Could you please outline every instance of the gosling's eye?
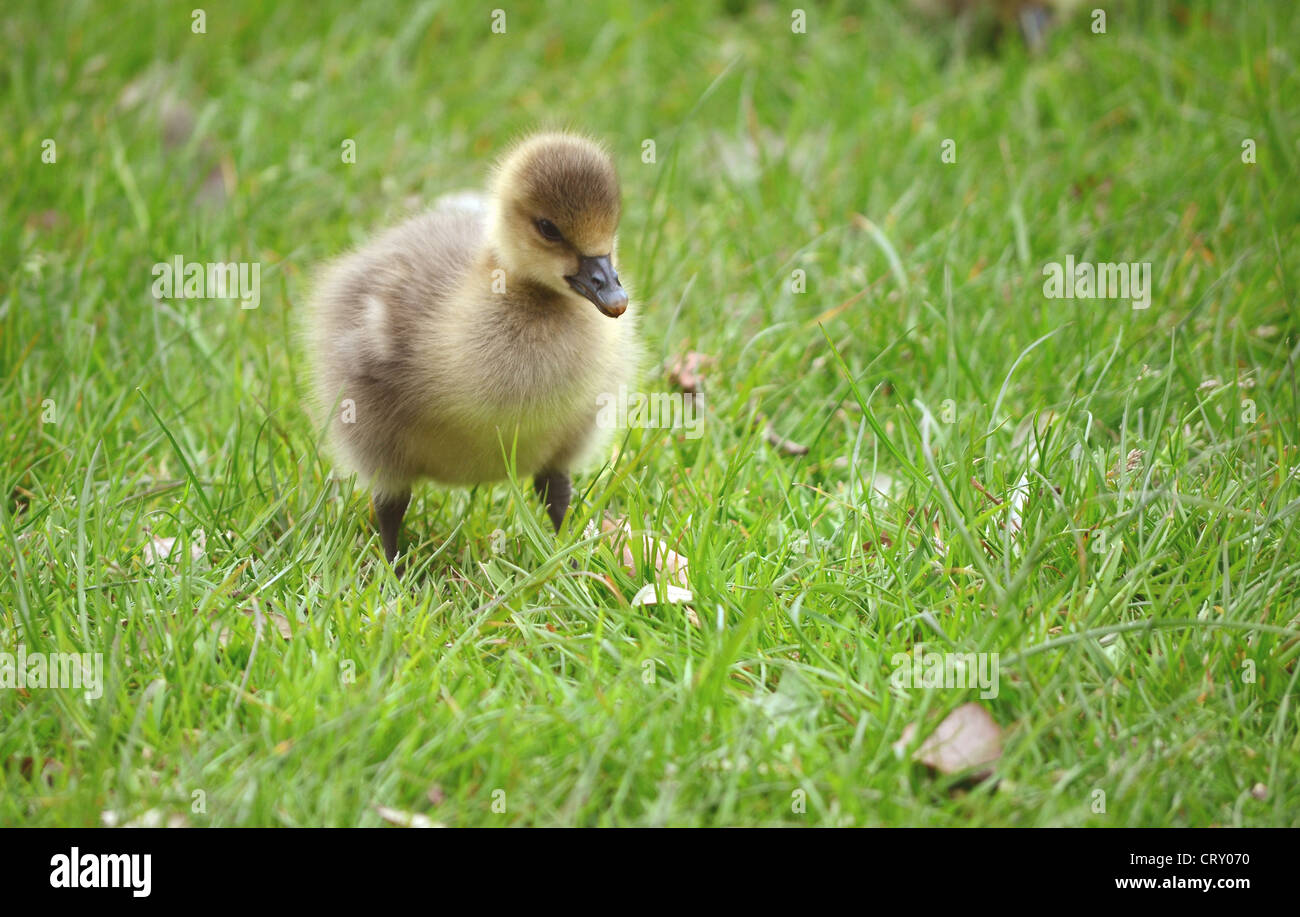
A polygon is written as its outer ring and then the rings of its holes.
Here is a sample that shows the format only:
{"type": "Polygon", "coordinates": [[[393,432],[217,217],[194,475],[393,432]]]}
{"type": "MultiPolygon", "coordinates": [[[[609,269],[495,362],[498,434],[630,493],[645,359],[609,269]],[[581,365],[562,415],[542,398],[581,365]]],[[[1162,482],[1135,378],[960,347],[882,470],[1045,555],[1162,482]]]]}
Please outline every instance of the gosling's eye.
{"type": "Polygon", "coordinates": [[[553,241],[560,241],[563,237],[559,230],[554,223],[547,219],[542,218],[535,221],[535,225],[542,236],[548,240],[553,241]]]}

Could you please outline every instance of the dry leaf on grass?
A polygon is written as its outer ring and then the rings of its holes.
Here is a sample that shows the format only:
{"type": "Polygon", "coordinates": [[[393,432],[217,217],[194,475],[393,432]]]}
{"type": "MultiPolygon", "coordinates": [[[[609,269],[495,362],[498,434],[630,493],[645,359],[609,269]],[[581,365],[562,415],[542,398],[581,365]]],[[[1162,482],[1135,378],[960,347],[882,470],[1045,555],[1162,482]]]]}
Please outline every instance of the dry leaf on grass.
{"type": "MultiPolygon", "coordinates": [[[[1002,730],[987,711],[979,703],[969,702],[952,711],[912,754],[914,759],[943,774],[953,774],[975,769],[973,779],[983,779],[991,773],[991,764],[1001,757],[1002,751],[1002,730]]],[[[892,747],[901,755],[911,743],[916,734],[917,728],[914,722],[905,728],[901,737],[892,747]]]]}
{"type": "MultiPolygon", "coordinates": [[[[143,551],[143,558],[146,564],[156,565],[164,561],[179,559],[179,555],[174,559],[172,555],[177,550],[179,538],[152,536],[150,542],[145,545],[143,551]]],[[[199,529],[191,540],[190,547],[190,559],[196,561],[204,556],[206,548],[206,536],[203,529],[199,529]]]]}
{"type": "MultiPolygon", "coordinates": [[[[653,564],[655,573],[666,574],[677,583],[663,583],[664,599],[667,604],[682,604],[694,600],[687,580],[688,558],[670,549],[662,542],[647,534],[643,536],[642,546],[644,557],[653,564]]],[[[636,558],[630,543],[632,532],[626,520],[614,520],[606,518],[602,523],[602,532],[615,535],[615,549],[621,548],[621,562],[626,571],[634,576],[637,572],[636,558]]],[[[658,593],[654,583],[647,583],[640,588],[630,602],[634,606],[658,604],[658,593]]],[[[688,621],[695,627],[700,627],[698,616],[692,608],[688,606],[684,609],[688,621]]]]}
{"type": "MultiPolygon", "coordinates": [[[[43,759],[39,772],[39,777],[48,785],[52,786],[57,776],[65,770],[64,765],[55,759],[47,757],[43,759]]],[[[18,768],[23,779],[31,781],[36,772],[36,759],[30,756],[24,756],[18,760],[18,768]]]]}
{"type": "Polygon", "coordinates": [[[60,211],[52,209],[44,209],[30,213],[25,221],[25,228],[32,230],[53,230],[61,226],[68,221],[60,211]]]}
{"type": "Polygon", "coordinates": [[[162,98],[159,107],[159,118],[164,148],[174,149],[185,145],[192,136],[198,121],[198,114],[193,105],[173,92],[168,91],[162,98]]]}
{"type": "Polygon", "coordinates": [[[764,429],[764,438],[766,442],[782,453],[788,455],[800,456],[809,453],[809,448],[777,433],[771,423],[767,423],[764,429]]]}
{"type": "Polygon", "coordinates": [[[435,822],[427,816],[420,813],[411,813],[384,806],[376,806],[375,810],[384,821],[400,827],[419,828],[427,828],[444,827],[439,823],[435,822]]]}
{"type": "MultiPolygon", "coordinates": [[[[642,538],[643,556],[652,562],[656,573],[665,573],[683,585],[687,585],[688,558],[668,548],[663,542],[646,533],[642,538]]],[[[633,534],[627,520],[612,520],[607,518],[602,523],[601,532],[615,535],[615,548],[621,546],[621,559],[623,567],[632,575],[637,573],[635,556],[630,543],[633,534]]]]}
{"type": "MultiPolygon", "coordinates": [[[[293,637],[292,625],[284,614],[276,612],[267,613],[263,611],[257,598],[253,596],[251,608],[238,608],[239,615],[253,618],[256,633],[260,636],[268,619],[283,639],[288,640],[293,637]]],[[[222,624],[220,612],[214,612],[209,616],[212,620],[210,627],[217,635],[217,643],[220,648],[225,648],[231,641],[233,634],[230,628],[222,624]]]]}
{"type": "Polygon", "coordinates": [[[273,611],[269,615],[262,611],[260,604],[254,597],[251,609],[240,609],[240,614],[253,617],[256,630],[260,633],[266,620],[269,619],[281,637],[287,640],[292,638],[293,634],[291,624],[283,614],[273,611]]]}
{"type": "Polygon", "coordinates": [[[669,381],[686,394],[696,394],[701,391],[703,376],[702,369],[705,363],[712,363],[712,358],[707,355],[696,352],[690,351],[675,360],[669,372],[669,381]]]}

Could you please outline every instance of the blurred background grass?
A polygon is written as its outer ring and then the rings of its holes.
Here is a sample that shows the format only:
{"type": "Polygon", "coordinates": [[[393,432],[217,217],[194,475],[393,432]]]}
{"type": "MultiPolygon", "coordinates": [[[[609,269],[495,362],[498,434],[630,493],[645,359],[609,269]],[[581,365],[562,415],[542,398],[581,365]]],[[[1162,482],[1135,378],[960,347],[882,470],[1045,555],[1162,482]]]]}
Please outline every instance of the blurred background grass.
{"type": "MultiPolygon", "coordinates": [[[[7,558],[0,609],[8,643],[112,650],[116,683],[90,713],[58,697],[0,692],[6,822],[95,823],[103,811],[187,810],[192,786],[209,788],[213,823],[373,823],[375,802],[421,809],[431,781],[446,795],[437,816],[459,823],[499,823],[484,801],[500,785],[528,800],[508,823],[808,823],[789,810],[792,787],[811,789],[815,823],[1295,823],[1294,641],[1250,626],[1294,627],[1296,410],[1297,14],[1291,3],[1168,2],[1107,4],[1107,34],[1092,34],[1086,8],[1061,21],[1036,55],[1008,28],[926,17],[897,2],[806,4],[807,34],[791,32],[791,9],[765,3],[506,6],[506,34],[491,33],[493,4],[231,3],[206,7],[206,33],[191,32],[191,4],[10,3],[0,18],[4,276],[0,278],[0,377],[7,558]],[[532,506],[510,489],[418,497],[407,530],[420,553],[442,552],[412,595],[380,575],[362,498],[332,483],[297,398],[302,368],[290,333],[314,266],[445,191],[480,184],[489,161],[515,136],[544,124],[587,129],[613,146],[625,186],[620,272],[642,305],[650,390],[669,386],[662,362],[691,348],[711,355],[704,440],[634,430],[618,471],[587,482],[587,508],[607,504],[690,554],[701,619],[736,628],[697,635],[674,610],[634,614],[602,590],[558,576],[532,506]],[[904,722],[960,699],[891,696],[887,659],[924,641],[1030,656],[994,712],[1021,727],[1001,787],[958,801],[887,750],[904,722]],[[262,263],[262,307],[151,299],[152,264],[175,257],[262,263]],[[1080,260],[1153,263],[1154,305],[1043,299],[1041,266],[1071,254],[1080,260]],[[1076,628],[1191,619],[1215,606],[1236,629],[1143,637],[1138,649],[1040,648],[1076,628]],[[970,478],[1003,499],[1032,466],[1024,443],[1038,416],[1045,436],[1035,485],[1019,555],[970,478]],[[957,412],[937,453],[957,505],[946,510],[927,477],[917,418],[951,398],[957,412]],[[154,536],[189,538],[206,528],[207,556],[166,569],[141,560],[154,536]],[[1161,496],[1124,502],[1107,473],[1134,448],[1147,455],[1136,475],[1161,496]],[[254,599],[301,631],[258,652],[248,608],[254,599]],[[758,411],[811,452],[796,460],[764,445],[751,420],[758,411]],[[1246,698],[1224,685],[1243,651],[1271,674],[1246,698]],[[1078,537],[1099,529],[1128,547],[1088,568],[1078,537]],[[342,692],[324,659],[361,665],[363,691],[342,692]],[[994,541],[991,583],[960,531],[994,541]],[[60,764],[48,787],[13,763],[47,758],[60,764]],[[1125,802],[1107,818],[1089,808],[1097,785],[1125,802]],[[885,474],[902,482],[885,504],[866,499],[885,474]],[[646,658],[677,694],[641,684],[646,658]],[[511,538],[504,559],[490,547],[498,527],[511,538]],[[179,762],[177,776],[159,781],[158,758],[179,762]],[[761,776],[738,760],[774,762],[761,776]]],[[[592,559],[626,596],[644,580],[592,559]]]]}

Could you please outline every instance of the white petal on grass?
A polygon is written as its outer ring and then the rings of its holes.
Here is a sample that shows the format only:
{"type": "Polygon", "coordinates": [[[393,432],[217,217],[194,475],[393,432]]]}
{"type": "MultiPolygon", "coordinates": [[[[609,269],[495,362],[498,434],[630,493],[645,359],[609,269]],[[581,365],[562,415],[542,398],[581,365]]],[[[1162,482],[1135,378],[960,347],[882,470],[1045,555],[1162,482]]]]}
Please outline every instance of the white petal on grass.
{"type": "Polygon", "coordinates": [[[159,809],[150,809],[133,819],[125,820],[122,813],[114,810],[106,810],[101,813],[101,822],[105,827],[144,828],[154,829],[163,827],[172,828],[185,828],[190,826],[184,815],[175,813],[168,814],[159,809]]]}
{"type": "Polygon", "coordinates": [[[420,813],[411,813],[384,806],[376,806],[375,810],[384,821],[400,827],[419,828],[428,828],[443,827],[440,823],[435,822],[427,816],[420,813]]]}
{"type": "MultiPolygon", "coordinates": [[[[692,601],[694,597],[691,590],[670,584],[664,584],[664,601],[669,604],[678,604],[692,601]]],[[[634,606],[659,604],[656,584],[648,583],[638,590],[630,602],[634,606]]]]}

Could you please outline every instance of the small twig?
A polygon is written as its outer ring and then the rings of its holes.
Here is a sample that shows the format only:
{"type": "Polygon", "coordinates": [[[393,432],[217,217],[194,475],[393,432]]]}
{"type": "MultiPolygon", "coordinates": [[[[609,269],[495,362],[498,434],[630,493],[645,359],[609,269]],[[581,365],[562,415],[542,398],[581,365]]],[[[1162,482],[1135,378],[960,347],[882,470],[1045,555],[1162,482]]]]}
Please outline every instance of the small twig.
{"type": "Polygon", "coordinates": [[[972,486],[996,506],[1000,507],[1004,505],[1003,501],[999,500],[991,493],[973,476],[970,479],[972,486]]]}

